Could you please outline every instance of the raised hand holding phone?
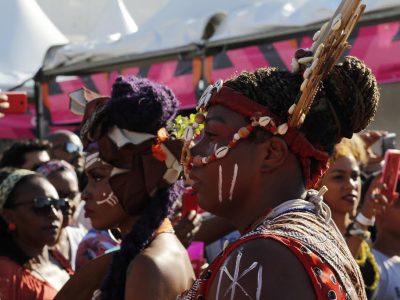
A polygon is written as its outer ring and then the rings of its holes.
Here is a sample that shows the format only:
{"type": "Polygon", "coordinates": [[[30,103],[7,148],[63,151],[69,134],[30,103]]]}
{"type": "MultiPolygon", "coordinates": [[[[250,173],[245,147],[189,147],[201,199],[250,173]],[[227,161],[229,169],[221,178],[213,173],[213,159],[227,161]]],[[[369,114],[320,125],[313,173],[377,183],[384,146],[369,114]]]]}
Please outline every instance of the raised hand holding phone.
{"type": "Polygon", "coordinates": [[[386,189],[381,191],[387,198],[389,202],[389,205],[393,204],[398,197],[398,193],[396,191],[398,181],[399,177],[400,165],[400,150],[392,149],[388,149],[385,154],[385,160],[384,167],[381,179],[381,182],[386,185],[386,189]]]}

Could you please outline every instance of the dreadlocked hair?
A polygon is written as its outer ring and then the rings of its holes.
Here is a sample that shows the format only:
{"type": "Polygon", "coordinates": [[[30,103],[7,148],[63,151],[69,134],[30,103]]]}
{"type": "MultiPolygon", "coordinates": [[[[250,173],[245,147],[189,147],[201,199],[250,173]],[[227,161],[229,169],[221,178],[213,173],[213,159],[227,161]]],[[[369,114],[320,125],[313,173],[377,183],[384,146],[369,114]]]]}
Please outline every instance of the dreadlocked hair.
{"type": "Polygon", "coordinates": [[[103,300],[118,299],[123,299],[125,291],[126,273],[128,267],[131,261],[150,243],[154,232],[161,224],[164,219],[170,215],[173,205],[183,190],[183,186],[182,182],[177,182],[174,186],[164,189],[159,189],[154,196],[148,199],[146,208],[138,221],[134,225],[129,233],[123,238],[120,250],[114,254],[113,260],[107,275],[101,289],[101,295],[103,300]]]}
{"type": "MultiPolygon", "coordinates": [[[[2,216],[0,216],[0,256],[4,256],[7,257],[16,263],[22,266],[26,264],[31,258],[21,249],[15,241],[11,233],[8,229],[8,224],[2,216]]],[[[26,176],[19,181],[14,187],[12,191],[9,195],[4,205],[4,208],[11,208],[14,201],[16,192],[31,178],[34,176],[41,176],[37,174],[26,176]]],[[[3,168],[0,172],[0,184],[16,169],[14,168],[3,168]]]]}
{"type": "MultiPolygon", "coordinates": [[[[376,112],[380,96],[376,80],[370,69],[361,61],[354,57],[346,57],[342,63],[335,66],[321,85],[303,125],[300,130],[312,144],[332,155],[334,145],[344,137],[351,138],[353,133],[361,131],[369,124],[376,112]]],[[[300,74],[281,71],[275,68],[261,68],[253,72],[244,72],[235,78],[228,80],[225,84],[229,87],[240,92],[254,101],[269,108],[271,112],[278,116],[282,120],[287,120],[289,107],[295,102],[303,79],[300,74]]]]}

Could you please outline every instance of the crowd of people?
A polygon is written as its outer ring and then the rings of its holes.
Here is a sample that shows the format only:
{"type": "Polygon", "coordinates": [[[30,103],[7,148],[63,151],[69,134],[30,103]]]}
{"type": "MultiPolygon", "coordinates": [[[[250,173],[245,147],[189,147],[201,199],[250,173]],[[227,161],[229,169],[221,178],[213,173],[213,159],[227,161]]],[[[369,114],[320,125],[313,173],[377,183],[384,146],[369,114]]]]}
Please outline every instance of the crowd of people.
{"type": "Polygon", "coordinates": [[[180,104],[170,88],[144,78],[119,76],[115,81],[109,97],[83,92],[86,101],[79,135],[65,130],[53,132],[44,140],[18,141],[2,154],[0,164],[0,299],[12,300],[87,299],[372,299],[384,300],[400,299],[400,202],[396,193],[390,202],[385,192],[388,187],[382,180],[383,155],[377,155],[372,149],[388,132],[365,130],[373,118],[379,104],[379,90],[375,77],[367,66],[356,57],[347,57],[326,75],[298,127],[289,125],[296,112],[294,103],[304,86],[304,72],[291,72],[270,67],[237,74],[226,81],[218,80],[206,90],[200,99],[195,117],[179,135],[173,128],[180,104]]]}

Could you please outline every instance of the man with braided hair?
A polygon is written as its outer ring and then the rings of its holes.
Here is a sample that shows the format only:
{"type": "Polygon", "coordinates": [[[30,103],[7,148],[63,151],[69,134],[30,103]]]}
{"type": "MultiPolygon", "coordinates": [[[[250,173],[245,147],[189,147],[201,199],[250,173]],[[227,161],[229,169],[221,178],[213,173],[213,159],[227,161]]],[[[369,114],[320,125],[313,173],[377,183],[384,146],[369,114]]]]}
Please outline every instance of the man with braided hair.
{"type": "MultiPolygon", "coordinates": [[[[322,199],[324,188],[319,191],[309,190],[316,184],[327,167],[327,162],[335,144],[344,137],[348,138],[368,125],[377,109],[379,94],[375,77],[363,62],[353,57],[346,57],[343,64],[335,65],[323,82],[300,129],[286,123],[293,113],[293,103],[302,87],[303,75],[273,68],[262,68],[252,72],[245,72],[223,83],[219,80],[199,101],[200,109],[207,112],[205,119],[200,113],[196,117],[196,123],[204,123],[204,133],[201,140],[190,151],[191,155],[185,162],[202,208],[227,219],[242,233],[241,238],[227,247],[181,299],[226,299],[350,299],[366,299],[361,273],[344,240],[331,218],[330,210],[322,199]]],[[[185,132],[190,136],[190,129],[185,132]]]]}

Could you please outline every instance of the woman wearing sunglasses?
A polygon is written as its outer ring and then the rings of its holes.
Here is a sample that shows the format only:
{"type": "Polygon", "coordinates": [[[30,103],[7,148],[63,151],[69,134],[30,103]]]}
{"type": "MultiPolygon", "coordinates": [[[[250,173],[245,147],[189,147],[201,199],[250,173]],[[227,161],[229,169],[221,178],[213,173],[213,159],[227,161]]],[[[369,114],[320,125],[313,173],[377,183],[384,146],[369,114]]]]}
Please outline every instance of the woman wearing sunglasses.
{"type": "Polygon", "coordinates": [[[63,222],[61,231],[54,247],[53,246],[54,255],[63,255],[71,264],[71,268],[75,271],[75,262],[78,246],[86,233],[86,229],[85,229],[77,223],[78,208],[80,208],[81,196],[80,198],[78,179],[75,171],[72,165],[63,160],[50,160],[39,167],[36,171],[37,172],[45,176],[56,189],[61,198],[67,199],[68,203],[67,207],[63,211],[63,222]]]}
{"type": "MultiPolygon", "coordinates": [[[[98,272],[89,276],[94,279],[100,275],[100,285],[94,294],[95,299],[173,299],[183,290],[189,287],[194,279],[193,270],[187,252],[175,235],[170,221],[168,217],[173,204],[177,198],[179,187],[176,183],[182,169],[179,160],[182,146],[181,142],[168,137],[164,128],[174,116],[177,110],[178,102],[170,89],[145,79],[119,77],[113,85],[111,98],[105,97],[92,99],[86,107],[81,129],[82,140],[88,154],[85,167],[88,183],[81,196],[85,203],[86,216],[90,218],[94,228],[99,229],[119,228],[122,236],[121,248],[113,256],[112,262],[106,274],[98,272]]],[[[83,290],[77,284],[78,292],[82,295],[83,290]]],[[[71,299],[75,296],[71,295],[60,299],[71,299]]],[[[87,90],[83,90],[84,95],[91,94],[87,90]]]]}
{"type": "Polygon", "coordinates": [[[62,259],[56,259],[49,255],[48,245],[54,244],[60,232],[62,221],[62,210],[67,206],[66,201],[58,198],[57,192],[47,179],[36,173],[27,170],[17,169],[1,169],[0,174],[0,294],[1,299],[14,300],[20,299],[45,300],[53,299],[56,293],[68,279],[72,271],[67,268],[67,262],[62,259]]]}

